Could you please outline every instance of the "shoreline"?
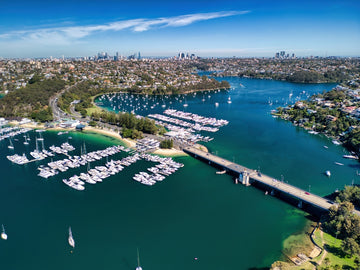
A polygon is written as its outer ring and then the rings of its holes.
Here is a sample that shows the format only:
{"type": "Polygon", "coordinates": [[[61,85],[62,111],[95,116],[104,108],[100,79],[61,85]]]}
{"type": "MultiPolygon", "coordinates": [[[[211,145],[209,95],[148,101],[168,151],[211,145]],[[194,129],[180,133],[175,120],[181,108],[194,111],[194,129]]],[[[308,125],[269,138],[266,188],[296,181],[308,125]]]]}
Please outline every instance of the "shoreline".
{"type": "Polygon", "coordinates": [[[277,79],[270,77],[261,77],[242,75],[243,76],[236,75],[232,75],[228,74],[228,75],[221,76],[217,76],[209,75],[217,78],[234,77],[250,79],[270,80],[272,80],[282,82],[287,82],[297,84],[338,84],[342,82],[332,81],[322,81],[310,82],[306,82],[290,81],[286,79],[277,79]]]}
{"type": "MultiPolygon", "coordinates": [[[[120,134],[111,130],[95,128],[95,127],[86,126],[83,130],[85,132],[100,134],[106,136],[116,139],[125,144],[125,146],[130,148],[135,149],[136,143],[135,141],[127,138],[123,138],[120,134]]],[[[73,128],[63,128],[61,127],[47,128],[42,124],[34,123],[30,123],[19,125],[18,121],[13,121],[8,124],[13,125],[18,125],[25,128],[38,129],[45,129],[48,131],[67,131],[74,132],[77,131],[73,128]]],[[[174,148],[170,149],[158,149],[151,153],[158,155],[166,156],[170,157],[187,156],[186,152],[174,148]]],[[[202,146],[203,149],[204,147],[207,151],[206,147],[202,146]]]]}

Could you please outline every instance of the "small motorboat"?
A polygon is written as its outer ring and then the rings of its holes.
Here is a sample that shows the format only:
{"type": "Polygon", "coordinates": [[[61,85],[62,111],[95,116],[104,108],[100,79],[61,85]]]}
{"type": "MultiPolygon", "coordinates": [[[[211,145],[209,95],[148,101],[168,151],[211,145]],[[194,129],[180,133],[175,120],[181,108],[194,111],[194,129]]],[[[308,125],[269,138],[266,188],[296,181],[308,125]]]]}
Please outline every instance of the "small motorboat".
{"type": "Polygon", "coordinates": [[[5,231],[4,225],[2,223],[2,230],[1,237],[3,240],[7,240],[8,237],[5,231]]]}

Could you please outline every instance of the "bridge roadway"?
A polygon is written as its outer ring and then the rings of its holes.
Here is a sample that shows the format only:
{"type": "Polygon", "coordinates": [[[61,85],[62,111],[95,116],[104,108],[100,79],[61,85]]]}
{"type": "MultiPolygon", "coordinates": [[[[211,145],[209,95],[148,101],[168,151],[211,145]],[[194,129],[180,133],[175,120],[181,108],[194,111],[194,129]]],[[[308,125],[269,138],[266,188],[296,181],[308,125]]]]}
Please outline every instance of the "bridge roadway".
{"type": "MultiPolygon", "coordinates": [[[[328,211],[330,207],[335,204],[326,199],[291,185],[280,181],[251,169],[245,167],[212,154],[211,154],[190,146],[188,146],[183,148],[183,151],[191,154],[195,156],[203,159],[220,167],[221,167],[229,173],[231,172],[236,175],[240,176],[239,175],[244,173],[248,173],[251,180],[253,181],[257,181],[269,187],[274,190],[276,190],[293,197],[297,199],[302,202],[310,204],[324,210],[328,211]]],[[[360,217],[360,211],[355,210],[354,212],[360,217]]]]}

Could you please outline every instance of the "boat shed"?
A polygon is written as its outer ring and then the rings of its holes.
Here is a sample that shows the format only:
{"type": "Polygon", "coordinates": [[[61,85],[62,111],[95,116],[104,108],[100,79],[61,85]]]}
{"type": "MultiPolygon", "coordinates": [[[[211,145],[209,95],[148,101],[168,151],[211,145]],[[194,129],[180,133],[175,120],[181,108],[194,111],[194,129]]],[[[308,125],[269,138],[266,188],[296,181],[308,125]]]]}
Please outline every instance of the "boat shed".
{"type": "Polygon", "coordinates": [[[85,127],[85,125],[83,124],[78,124],[75,128],[77,129],[75,130],[82,131],[85,127]]]}

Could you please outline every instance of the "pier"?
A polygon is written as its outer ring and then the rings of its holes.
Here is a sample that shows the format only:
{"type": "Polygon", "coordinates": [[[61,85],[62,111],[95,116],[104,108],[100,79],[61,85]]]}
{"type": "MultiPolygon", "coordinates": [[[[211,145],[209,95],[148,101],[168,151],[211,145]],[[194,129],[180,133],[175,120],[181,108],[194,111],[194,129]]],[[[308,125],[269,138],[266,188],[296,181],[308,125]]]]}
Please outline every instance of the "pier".
{"type": "MultiPolygon", "coordinates": [[[[247,186],[254,184],[265,187],[272,195],[277,195],[281,197],[289,199],[293,202],[296,202],[298,207],[303,209],[307,206],[315,207],[320,213],[328,211],[330,207],[334,205],[334,202],[311,193],[299,188],[283,182],[252,169],[247,168],[243,166],[209,153],[205,152],[194,147],[188,146],[183,148],[183,151],[195,157],[208,163],[208,164],[226,171],[226,173],[237,178],[239,182],[247,186]]],[[[360,217],[360,211],[356,210],[354,212],[360,217]]]]}

